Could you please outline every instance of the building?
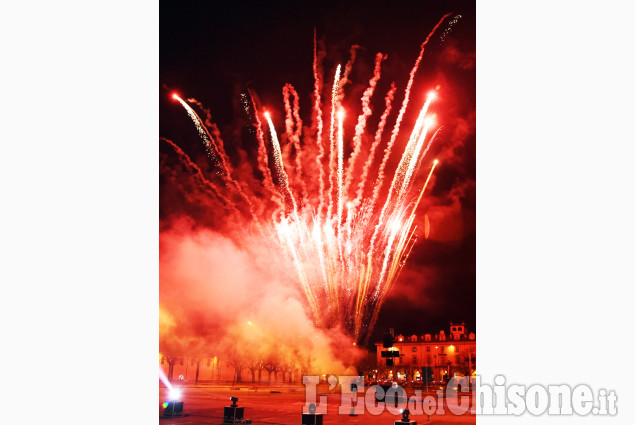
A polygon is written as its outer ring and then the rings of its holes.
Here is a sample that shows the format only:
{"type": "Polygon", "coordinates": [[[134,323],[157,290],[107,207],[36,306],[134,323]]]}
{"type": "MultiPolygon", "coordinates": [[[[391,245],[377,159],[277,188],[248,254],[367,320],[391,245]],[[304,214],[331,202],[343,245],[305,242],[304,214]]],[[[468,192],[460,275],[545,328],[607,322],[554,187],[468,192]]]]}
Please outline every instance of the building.
{"type": "Polygon", "coordinates": [[[464,323],[450,323],[450,328],[447,334],[443,329],[436,334],[410,335],[411,336],[396,335],[392,349],[384,348],[382,342],[376,343],[377,349],[377,379],[387,379],[397,381],[443,381],[455,376],[466,376],[475,374],[476,364],[476,346],[475,333],[467,331],[464,323]],[[388,357],[382,357],[382,351],[399,351],[392,366],[387,364],[388,357]]]}

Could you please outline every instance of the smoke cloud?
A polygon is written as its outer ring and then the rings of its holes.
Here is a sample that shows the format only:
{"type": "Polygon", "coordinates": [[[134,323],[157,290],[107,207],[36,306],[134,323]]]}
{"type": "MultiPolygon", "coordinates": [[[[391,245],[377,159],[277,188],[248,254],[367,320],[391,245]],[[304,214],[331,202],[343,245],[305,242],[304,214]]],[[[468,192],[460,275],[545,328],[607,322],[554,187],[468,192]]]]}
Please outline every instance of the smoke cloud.
{"type": "Polygon", "coordinates": [[[174,222],[160,234],[160,352],[184,356],[220,357],[220,361],[233,368],[246,369],[257,363],[269,363],[281,369],[306,373],[356,373],[352,365],[363,355],[353,344],[353,340],[338,329],[322,330],[317,328],[308,316],[298,288],[284,262],[278,260],[263,240],[261,244],[255,236],[248,248],[242,248],[226,237],[212,230],[195,227],[191,219],[181,218],[174,222]]]}

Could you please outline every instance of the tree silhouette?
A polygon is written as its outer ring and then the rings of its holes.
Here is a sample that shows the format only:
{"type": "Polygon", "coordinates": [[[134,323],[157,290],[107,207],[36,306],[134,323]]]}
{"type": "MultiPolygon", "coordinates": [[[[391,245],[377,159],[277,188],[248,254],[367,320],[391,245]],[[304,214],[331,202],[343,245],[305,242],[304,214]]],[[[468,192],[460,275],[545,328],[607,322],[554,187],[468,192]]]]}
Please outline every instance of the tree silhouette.
{"type": "Polygon", "coordinates": [[[181,354],[173,353],[163,353],[162,360],[163,361],[167,362],[169,367],[167,376],[169,381],[173,381],[173,376],[174,366],[178,363],[183,364],[184,359],[181,354]]]}

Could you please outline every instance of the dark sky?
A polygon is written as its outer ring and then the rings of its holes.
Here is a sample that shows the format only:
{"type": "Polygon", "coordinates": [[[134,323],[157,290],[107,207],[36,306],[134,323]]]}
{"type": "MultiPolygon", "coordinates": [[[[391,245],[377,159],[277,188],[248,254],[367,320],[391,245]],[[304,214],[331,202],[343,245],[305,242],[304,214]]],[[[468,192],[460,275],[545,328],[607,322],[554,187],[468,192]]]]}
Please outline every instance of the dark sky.
{"type": "MultiPolygon", "coordinates": [[[[264,2],[160,1],[160,135],[175,141],[199,163],[204,162],[202,149],[190,122],[169,96],[172,90],[197,99],[209,108],[222,133],[231,132],[236,116],[239,89],[251,87],[265,104],[282,105],[281,90],[287,81],[293,84],[306,103],[313,89],[312,63],[314,27],[327,52],[324,65],[328,76],[337,63],[346,62],[351,44],[362,46],[351,79],[365,84],[372,72],[372,60],[378,51],[389,55],[377,91],[383,95],[392,79],[398,88],[392,122],[400,105],[409,72],[419,52],[420,45],[437,21],[447,12],[460,16],[452,26],[444,25],[430,42],[415,81],[415,88],[441,85],[438,120],[445,128],[431,152],[441,160],[432,182],[432,189],[420,209],[430,217],[431,231],[429,240],[419,239],[400,278],[382,308],[375,336],[391,326],[401,333],[437,332],[448,327],[450,321],[465,321],[469,329],[475,329],[475,39],[475,3],[468,1],[376,1],[264,2]]],[[[160,215],[164,221],[173,214],[185,212],[197,220],[201,218],[200,210],[172,198],[162,182],[160,215]]],[[[402,126],[411,127],[418,108],[409,107],[402,126]]],[[[229,150],[231,155],[231,137],[225,137],[229,150]]]]}

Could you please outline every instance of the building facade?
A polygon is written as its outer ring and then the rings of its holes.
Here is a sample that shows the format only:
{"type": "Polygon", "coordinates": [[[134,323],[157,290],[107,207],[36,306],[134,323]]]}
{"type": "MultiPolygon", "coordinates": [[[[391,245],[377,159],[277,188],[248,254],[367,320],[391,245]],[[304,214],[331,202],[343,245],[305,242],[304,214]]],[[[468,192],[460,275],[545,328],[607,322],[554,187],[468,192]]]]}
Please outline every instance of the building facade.
{"type": "Polygon", "coordinates": [[[429,334],[405,336],[400,334],[395,336],[395,341],[392,348],[384,348],[382,342],[376,343],[377,349],[377,379],[385,379],[397,381],[443,382],[455,376],[470,376],[475,373],[476,365],[476,342],[475,333],[467,331],[464,323],[451,323],[448,334],[443,330],[436,334],[429,334]],[[396,351],[400,352],[398,357],[394,357],[392,366],[387,364],[388,357],[382,357],[382,351],[396,351]]]}

